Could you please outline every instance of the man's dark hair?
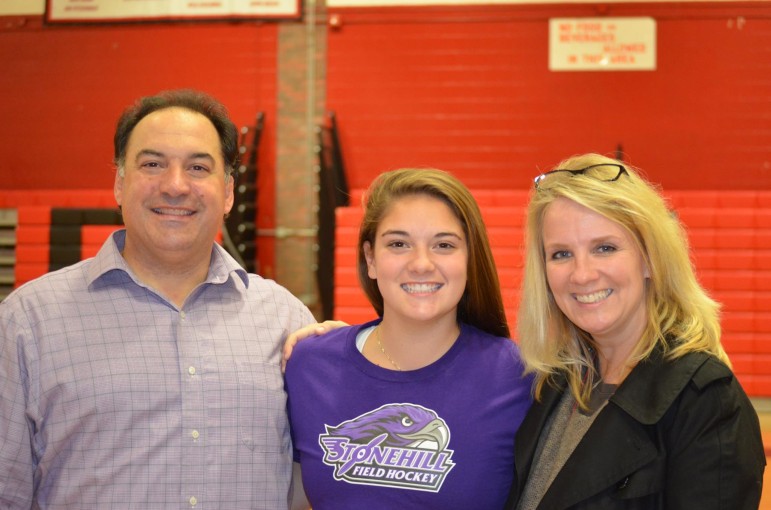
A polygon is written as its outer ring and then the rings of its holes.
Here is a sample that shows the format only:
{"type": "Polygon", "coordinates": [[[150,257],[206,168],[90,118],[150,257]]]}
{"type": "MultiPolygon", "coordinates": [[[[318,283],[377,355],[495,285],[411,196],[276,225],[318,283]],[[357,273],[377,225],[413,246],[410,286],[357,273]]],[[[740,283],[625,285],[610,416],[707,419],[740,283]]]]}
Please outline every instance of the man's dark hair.
{"type": "Polygon", "coordinates": [[[126,147],[131,133],[137,124],[145,117],[153,112],[173,107],[184,108],[202,114],[211,121],[219,135],[226,174],[231,175],[239,163],[238,134],[237,129],[229,117],[226,108],[219,101],[207,94],[199,91],[188,89],[162,91],[156,95],[141,98],[123,112],[117,123],[116,131],[114,137],[114,163],[118,169],[122,169],[125,163],[126,147]]]}

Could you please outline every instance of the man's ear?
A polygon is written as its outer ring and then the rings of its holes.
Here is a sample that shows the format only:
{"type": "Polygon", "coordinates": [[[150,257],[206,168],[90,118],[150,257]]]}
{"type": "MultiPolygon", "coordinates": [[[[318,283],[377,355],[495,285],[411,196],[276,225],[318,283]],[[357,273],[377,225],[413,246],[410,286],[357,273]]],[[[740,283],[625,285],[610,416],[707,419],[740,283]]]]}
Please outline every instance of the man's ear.
{"type": "Polygon", "coordinates": [[[114,195],[116,202],[119,207],[122,205],[122,197],[123,183],[124,179],[123,172],[120,168],[116,168],[116,172],[114,184],[114,195]]]}
{"type": "Polygon", "coordinates": [[[231,174],[226,175],[225,190],[225,202],[224,207],[223,216],[227,216],[230,212],[234,204],[234,176],[231,172],[231,174]]]}

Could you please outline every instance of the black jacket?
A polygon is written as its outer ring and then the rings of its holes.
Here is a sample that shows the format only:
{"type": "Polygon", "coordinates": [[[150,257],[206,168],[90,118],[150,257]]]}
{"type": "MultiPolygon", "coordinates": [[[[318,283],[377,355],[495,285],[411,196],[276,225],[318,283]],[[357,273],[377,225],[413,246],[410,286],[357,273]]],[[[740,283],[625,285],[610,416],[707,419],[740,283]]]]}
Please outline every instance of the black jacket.
{"type": "MultiPolygon", "coordinates": [[[[703,353],[691,353],[671,362],[665,362],[657,352],[652,357],[636,366],[601,411],[546,493],[538,508],[545,510],[578,509],[642,509],[757,510],[761,494],[765,457],[757,414],[730,369],[713,357],[703,353]]],[[[515,452],[516,475],[506,509],[514,509],[530,469],[540,432],[567,385],[563,378],[557,388],[546,386],[540,402],[534,403],[517,434],[515,452]]]]}

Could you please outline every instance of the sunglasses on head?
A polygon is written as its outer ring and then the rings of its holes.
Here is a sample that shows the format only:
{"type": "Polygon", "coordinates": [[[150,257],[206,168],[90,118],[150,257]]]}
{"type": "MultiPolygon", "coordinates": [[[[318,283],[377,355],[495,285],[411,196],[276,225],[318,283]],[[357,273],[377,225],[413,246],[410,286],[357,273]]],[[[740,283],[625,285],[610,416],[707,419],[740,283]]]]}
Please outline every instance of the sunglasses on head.
{"type": "Polygon", "coordinates": [[[617,164],[602,163],[575,170],[563,169],[556,169],[542,174],[534,178],[534,185],[537,190],[548,188],[550,182],[555,181],[555,176],[564,175],[574,176],[577,175],[585,175],[601,181],[616,181],[622,174],[626,174],[627,170],[623,165],[617,164]]]}

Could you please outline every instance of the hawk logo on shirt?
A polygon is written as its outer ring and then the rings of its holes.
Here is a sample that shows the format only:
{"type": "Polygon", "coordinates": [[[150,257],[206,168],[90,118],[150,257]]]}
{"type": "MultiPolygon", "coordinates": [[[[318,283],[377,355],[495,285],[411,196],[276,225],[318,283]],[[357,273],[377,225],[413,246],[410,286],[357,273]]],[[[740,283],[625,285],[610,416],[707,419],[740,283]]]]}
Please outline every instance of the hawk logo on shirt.
{"type": "Polygon", "coordinates": [[[319,443],[324,451],[323,463],[335,468],[333,478],[351,483],[395,487],[438,492],[445,478],[455,464],[452,460],[453,450],[447,449],[450,439],[450,431],[445,422],[433,411],[418,405],[402,403],[386,405],[335,426],[326,425],[326,434],[319,434],[319,443]]]}

